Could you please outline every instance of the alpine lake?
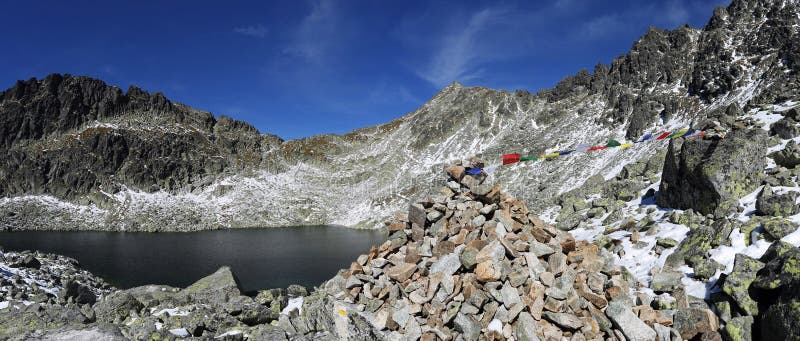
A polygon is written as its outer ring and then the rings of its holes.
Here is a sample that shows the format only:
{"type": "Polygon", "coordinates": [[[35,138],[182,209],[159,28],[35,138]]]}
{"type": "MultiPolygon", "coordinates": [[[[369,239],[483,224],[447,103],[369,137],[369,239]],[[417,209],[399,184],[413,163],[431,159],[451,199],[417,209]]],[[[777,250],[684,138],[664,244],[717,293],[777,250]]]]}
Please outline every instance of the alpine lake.
{"type": "Polygon", "coordinates": [[[239,280],[244,291],[286,287],[291,284],[300,284],[310,289],[333,277],[340,269],[348,268],[358,255],[368,253],[371,246],[378,246],[388,238],[385,230],[366,230],[327,225],[321,226],[218,230],[191,232],[103,232],[21,231],[0,233],[0,247],[6,250],[33,250],[64,255],[78,260],[83,268],[101,277],[118,288],[123,289],[149,284],[158,284],[185,287],[225,265],[230,266],[239,280]]]}

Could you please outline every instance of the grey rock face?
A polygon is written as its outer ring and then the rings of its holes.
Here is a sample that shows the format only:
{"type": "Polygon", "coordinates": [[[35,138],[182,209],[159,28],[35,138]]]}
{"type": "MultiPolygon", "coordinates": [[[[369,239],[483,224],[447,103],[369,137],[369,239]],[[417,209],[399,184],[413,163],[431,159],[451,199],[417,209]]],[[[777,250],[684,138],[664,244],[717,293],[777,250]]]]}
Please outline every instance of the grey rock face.
{"type": "Polygon", "coordinates": [[[718,209],[726,212],[735,207],[733,202],[756,189],[762,182],[767,147],[765,134],[756,130],[744,132],[736,132],[721,140],[710,140],[692,139],[681,142],[676,140],[671,140],[665,163],[658,195],[656,201],[660,206],[683,209],[693,209],[704,214],[714,213],[718,209]]]}
{"type": "Polygon", "coordinates": [[[120,89],[90,78],[53,74],[44,79],[19,82],[12,88],[0,94],[0,118],[3,126],[0,130],[0,153],[5,161],[0,164],[0,171],[10,180],[0,185],[0,195],[39,194],[50,194],[60,198],[73,199],[96,192],[99,187],[110,193],[119,185],[126,185],[150,192],[160,190],[175,191],[197,183],[226,169],[244,165],[256,165],[260,160],[252,160],[248,163],[235,162],[230,153],[258,155],[260,147],[250,142],[260,140],[259,134],[252,126],[223,117],[216,121],[210,113],[197,111],[171,102],[159,93],[151,95],[132,86],[125,95],[120,89]],[[148,123],[166,129],[183,127],[184,131],[153,131],[128,124],[118,127],[111,125],[91,126],[76,134],[69,134],[98,120],[117,119],[121,122],[132,122],[140,115],[150,116],[148,123]],[[53,135],[62,137],[56,144],[43,138],[53,135]],[[230,151],[229,144],[235,144],[239,150],[230,151]]]}

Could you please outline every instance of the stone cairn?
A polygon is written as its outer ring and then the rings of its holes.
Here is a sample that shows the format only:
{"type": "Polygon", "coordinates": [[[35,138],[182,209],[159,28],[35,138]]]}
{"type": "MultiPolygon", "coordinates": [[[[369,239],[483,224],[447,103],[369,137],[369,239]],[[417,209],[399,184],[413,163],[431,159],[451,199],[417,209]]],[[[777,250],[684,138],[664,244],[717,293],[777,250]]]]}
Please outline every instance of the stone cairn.
{"type": "Polygon", "coordinates": [[[371,325],[374,335],[394,340],[410,339],[481,340],[681,340],[699,336],[719,339],[717,318],[709,309],[690,309],[684,295],[682,303],[667,294],[655,296],[633,291],[639,286],[624,268],[614,265],[611,253],[595,244],[576,240],[568,233],[547,224],[527,209],[524,203],[501,191],[499,185],[485,184],[486,175],[470,175],[465,172],[467,164],[479,165],[478,160],[447,166],[448,184],[426,200],[410,205],[408,214],[399,214],[386,224],[391,236],[386,242],[358,258],[341,276],[339,299],[355,306],[371,325]],[[689,309],[691,315],[676,321],[677,308],[689,309]]]}

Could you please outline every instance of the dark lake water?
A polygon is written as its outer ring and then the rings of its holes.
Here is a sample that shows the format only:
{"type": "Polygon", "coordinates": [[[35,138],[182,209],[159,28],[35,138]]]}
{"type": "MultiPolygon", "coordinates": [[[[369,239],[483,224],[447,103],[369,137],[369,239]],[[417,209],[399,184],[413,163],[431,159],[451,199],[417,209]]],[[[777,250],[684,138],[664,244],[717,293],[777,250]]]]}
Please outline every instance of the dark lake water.
{"type": "Polygon", "coordinates": [[[386,240],[386,231],[358,230],[335,226],[317,226],[258,229],[205,231],[183,233],[89,232],[31,231],[8,232],[0,233],[0,246],[7,250],[34,250],[65,255],[77,259],[83,268],[103,278],[119,288],[128,288],[148,284],[161,284],[184,287],[226,265],[230,266],[241,282],[244,291],[282,287],[292,284],[300,284],[311,288],[334,276],[339,269],[346,268],[361,254],[368,252],[371,246],[377,246],[386,240]]]}

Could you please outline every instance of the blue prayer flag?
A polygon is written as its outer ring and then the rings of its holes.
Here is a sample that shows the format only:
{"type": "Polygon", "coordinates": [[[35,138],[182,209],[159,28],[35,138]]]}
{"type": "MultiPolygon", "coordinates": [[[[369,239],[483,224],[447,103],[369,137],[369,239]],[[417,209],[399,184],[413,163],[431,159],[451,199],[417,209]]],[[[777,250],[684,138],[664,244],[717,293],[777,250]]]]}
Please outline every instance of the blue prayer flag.
{"type": "Polygon", "coordinates": [[[468,168],[466,171],[467,174],[474,175],[479,175],[482,173],[483,169],[479,167],[474,167],[476,168],[468,168]]]}

